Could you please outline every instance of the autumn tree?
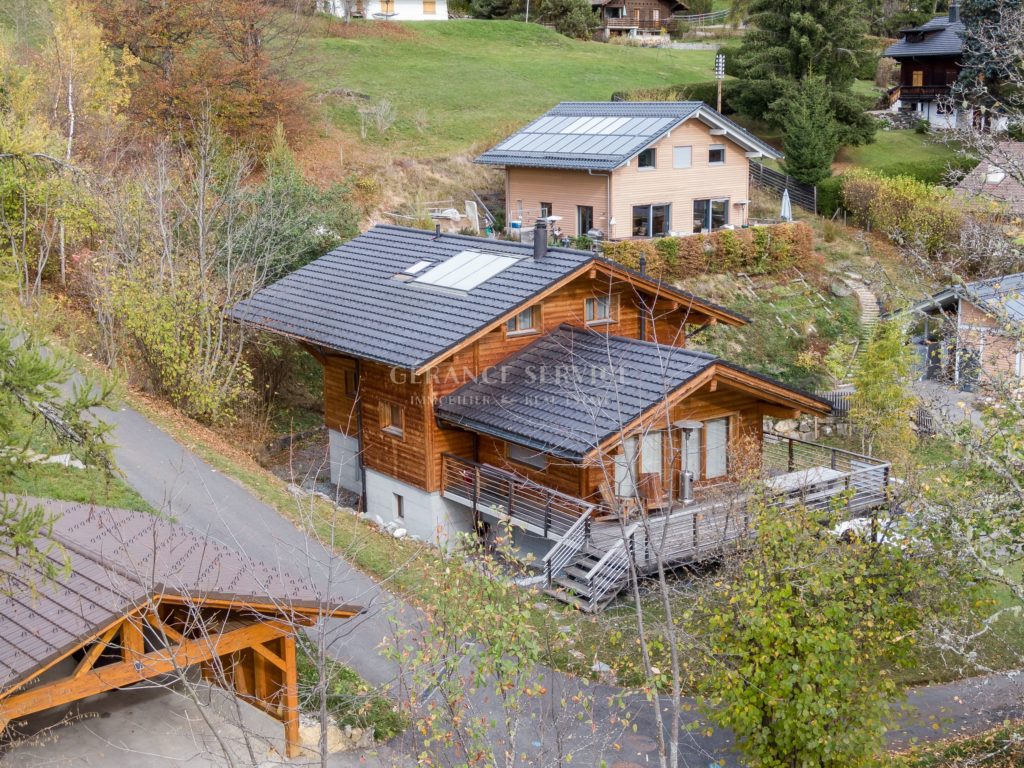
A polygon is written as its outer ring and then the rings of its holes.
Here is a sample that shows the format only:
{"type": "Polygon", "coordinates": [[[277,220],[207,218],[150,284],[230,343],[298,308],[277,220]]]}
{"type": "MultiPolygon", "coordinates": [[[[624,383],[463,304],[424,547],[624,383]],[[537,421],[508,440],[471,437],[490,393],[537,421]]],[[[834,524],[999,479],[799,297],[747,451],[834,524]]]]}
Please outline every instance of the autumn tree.
{"type": "Polygon", "coordinates": [[[911,419],[918,401],[909,387],[914,365],[913,351],[908,343],[904,324],[896,320],[879,323],[859,360],[853,378],[855,390],[851,403],[850,420],[861,432],[863,449],[871,455],[877,447],[882,447],[890,458],[904,455],[914,439],[911,419]]]}

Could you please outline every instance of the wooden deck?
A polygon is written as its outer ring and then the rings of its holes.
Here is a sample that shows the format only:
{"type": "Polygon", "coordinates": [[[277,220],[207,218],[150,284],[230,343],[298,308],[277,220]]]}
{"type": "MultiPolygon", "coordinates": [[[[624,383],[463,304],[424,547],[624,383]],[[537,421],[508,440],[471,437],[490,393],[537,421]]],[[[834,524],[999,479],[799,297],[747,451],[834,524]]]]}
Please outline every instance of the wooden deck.
{"type": "MultiPolygon", "coordinates": [[[[655,571],[660,563],[670,568],[718,557],[726,546],[750,532],[750,511],[754,492],[731,483],[715,487],[688,504],[676,502],[660,513],[621,518],[607,507],[559,493],[503,469],[448,455],[444,457],[443,496],[468,507],[476,514],[503,521],[553,542],[543,561],[549,588],[564,599],[586,610],[598,610],[625,585],[631,564],[641,575],[655,571]]],[[[882,460],[799,440],[764,434],[762,497],[782,510],[799,504],[815,509],[828,509],[840,503],[847,518],[862,515],[887,503],[890,465],[882,460]]]]}

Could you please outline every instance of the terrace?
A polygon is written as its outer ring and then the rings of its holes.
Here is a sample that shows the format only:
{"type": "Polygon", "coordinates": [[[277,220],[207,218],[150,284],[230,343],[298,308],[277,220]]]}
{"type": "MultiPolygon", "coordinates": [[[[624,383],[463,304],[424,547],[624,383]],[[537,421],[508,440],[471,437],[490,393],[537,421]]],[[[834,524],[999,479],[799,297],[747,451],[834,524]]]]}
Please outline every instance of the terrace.
{"type": "Polygon", "coordinates": [[[764,432],[761,459],[761,494],[747,484],[728,482],[699,488],[689,503],[670,497],[653,502],[640,491],[636,498],[617,498],[613,503],[573,498],[510,471],[447,454],[443,457],[443,497],[471,508],[475,515],[499,520],[552,542],[541,562],[548,590],[561,599],[586,611],[599,611],[626,585],[631,561],[642,575],[656,571],[659,563],[673,567],[705,561],[719,555],[725,546],[748,534],[754,495],[782,510],[801,504],[815,510],[839,507],[847,518],[866,515],[887,503],[891,464],[878,458],[764,432]]]}

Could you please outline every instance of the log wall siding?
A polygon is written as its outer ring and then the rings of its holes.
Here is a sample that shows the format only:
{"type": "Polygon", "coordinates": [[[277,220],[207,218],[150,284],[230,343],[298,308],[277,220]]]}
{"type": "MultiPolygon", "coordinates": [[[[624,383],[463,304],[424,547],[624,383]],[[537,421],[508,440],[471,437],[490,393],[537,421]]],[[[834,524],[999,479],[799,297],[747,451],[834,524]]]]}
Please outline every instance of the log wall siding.
{"type": "Polygon", "coordinates": [[[479,461],[516,473],[544,486],[575,497],[581,497],[585,489],[581,465],[566,460],[549,457],[546,469],[540,469],[508,459],[507,442],[486,436],[481,436],[479,442],[479,461]]]}
{"type": "Polygon", "coordinates": [[[346,392],[346,373],[354,377],[356,369],[356,361],[352,358],[334,355],[326,356],[323,364],[324,384],[324,400],[325,422],[327,427],[349,436],[357,436],[358,424],[356,409],[356,399],[346,392]]]}
{"type": "Polygon", "coordinates": [[[960,342],[962,347],[979,353],[981,370],[981,385],[997,383],[1019,385],[1020,375],[1017,366],[1021,344],[1019,340],[1004,333],[997,320],[968,300],[960,300],[959,331],[960,342]]]}
{"type": "Polygon", "coordinates": [[[723,136],[711,136],[709,127],[695,119],[677,126],[669,135],[652,145],[656,152],[656,168],[640,169],[635,158],[628,165],[615,171],[613,179],[613,218],[616,223],[611,237],[619,239],[632,237],[632,209],[634,205],[671,203],[671,230],[685,234],[692,233],[694,199],[729,198],[729,222],[738,226],[746,223],[747,206],[736,206],[735,202],[749,199],[749,161],[743,148],[729,141],[723,136]],[[691,146],[691,167],[687,169],[674,169],[673,149],[678,146],[691,146]],[[724,165],[709,165],[709,146],[719,144],[726,148],[724,165]]]}

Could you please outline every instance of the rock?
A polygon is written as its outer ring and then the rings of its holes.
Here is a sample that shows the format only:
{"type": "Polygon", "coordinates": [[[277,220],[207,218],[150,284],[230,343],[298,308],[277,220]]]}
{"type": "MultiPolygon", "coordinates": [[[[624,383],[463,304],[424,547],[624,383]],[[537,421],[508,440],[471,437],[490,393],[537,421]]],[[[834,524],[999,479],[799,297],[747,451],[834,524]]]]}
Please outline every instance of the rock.
{"type": "Polygon", "coordinates": [[[828,437],[833,435],[834,431],[832,427],[828,425],[821,425],[821,435],[828,437]]]}
{"type": "Polygon", "coordinates": [[[797,430],[802,433],[809,433],[813,431],[813,426],[811,422],[807,421],[801,421],[797,430]]]}
{"type": "Polygon", "coordinates": [[[835,297],[844,298],[852,295],[853,292],[849,285],[843,281],[839,280],[834,280],[830,285],[830,291],[835,297]]]}
{"type": "Polygon", "coordinates": [[[306,491],[302,488],[296,484],[290,483],[287,487],[287,491],[294,496],[299,497],[303,497],[307,495],[306,491]]]}
{"type": "Polygon", "coordinates": [[[408,533],[405,528],[396,528],[392,534],[394,538],[399,539],[404,538],[408,533]]]}
{"type": "MultiPolygon", "coordinates": [[[[371,748],[374,744],[374,732],[372,728],[365,729],[346,725],[343,729],[332,723],[327,726],[326,746],[328,754],[339,752],[371,748]]],[[[300,716],[299,740],[304,752],[313,757],[318,757],[321,729],[319,721],[313,717],[300,716]]]]}
{"type": "Polygon", "coordinates": [[[604,663],[599,661],[595,661],[591,667],[591,671],[598,674],[607,674],[611,672],[611,667],[604,663]]]}
{"type": "Polygon", "coordinates": [[[778,434],[796,433],[799,428],[799,424],[797,420],[793,419],[784,419],[777,422],[774,426],[774,431],[778,434]]]}

